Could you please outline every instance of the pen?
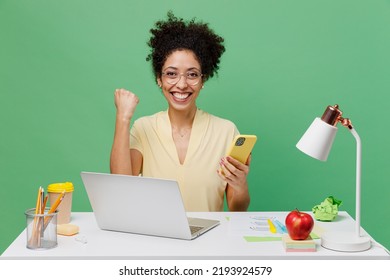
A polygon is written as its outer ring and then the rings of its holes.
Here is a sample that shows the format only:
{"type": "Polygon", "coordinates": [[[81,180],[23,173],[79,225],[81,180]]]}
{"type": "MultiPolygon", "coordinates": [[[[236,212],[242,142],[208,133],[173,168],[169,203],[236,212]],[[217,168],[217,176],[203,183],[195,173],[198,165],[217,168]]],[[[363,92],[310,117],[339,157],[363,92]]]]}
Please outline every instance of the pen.
{"type": "Polygon", "coordinates": [[[269,228],[272,233],[276,233],[277,231],[274,225],[270,219],[267,220],[267,221],[269,225],[269,228]]]}
{"type": "Polygon", "coordinates": [[[44,205],[44,197],[45,195],[43,187],[41,192],[40,199],[40,214],[44,214],[45,210],[44,205]]]}
{"type": "Polygon", "coordinates": [[[287,229],[286,228],[280,221],[276,220],[274,220],[274,222],[277,228],[279,228],[282,232],[283,233],[287,233],[287,229]]]}

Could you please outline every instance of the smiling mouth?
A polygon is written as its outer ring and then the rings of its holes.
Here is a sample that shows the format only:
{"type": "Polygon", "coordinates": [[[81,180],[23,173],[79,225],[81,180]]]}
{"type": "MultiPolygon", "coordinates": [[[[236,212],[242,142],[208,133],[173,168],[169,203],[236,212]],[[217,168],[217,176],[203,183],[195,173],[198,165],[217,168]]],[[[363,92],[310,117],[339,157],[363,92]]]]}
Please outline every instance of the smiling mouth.
{"type": "Polygon", "coordinates": [[[187,100],[192,93],[187,93],[189,92],[183,93],[175,92],[171,92],[172,95],[176,101],[182,102],[187,100]]]}

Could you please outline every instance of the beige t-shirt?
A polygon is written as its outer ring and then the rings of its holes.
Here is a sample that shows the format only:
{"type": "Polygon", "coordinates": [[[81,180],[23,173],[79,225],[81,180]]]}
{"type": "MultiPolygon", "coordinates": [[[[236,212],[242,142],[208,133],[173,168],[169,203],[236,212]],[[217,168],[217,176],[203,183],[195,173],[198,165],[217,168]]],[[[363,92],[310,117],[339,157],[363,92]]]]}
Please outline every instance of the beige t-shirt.
{"type": "Polygon", "coordinates": [[[176,148],[172,137],[172,133],[170,121],[167,111],[162,111],[150,116],[142,117],[134,122],[130,134],[130,148],[139,150],[143,156],[142,175],[146,177],[153,177],[171,179],[178,181],[184,204],[186,211],[223,211],[223,205],[226,186],[226,182],[220,179],[217,173],[220,159],[225,155],[228,147],[238,133],[236,126],[230,121],[217,117],[198,109],[195,116],[186,157],[183,164],[180,164],[176,148]]]}

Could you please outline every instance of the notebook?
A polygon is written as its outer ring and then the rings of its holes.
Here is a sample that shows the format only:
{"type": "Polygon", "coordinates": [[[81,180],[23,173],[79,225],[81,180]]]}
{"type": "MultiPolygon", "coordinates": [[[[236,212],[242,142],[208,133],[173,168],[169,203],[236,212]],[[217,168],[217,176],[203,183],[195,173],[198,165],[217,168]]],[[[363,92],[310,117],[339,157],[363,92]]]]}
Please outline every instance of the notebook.
{"type": "Polygon", "coordinates": [[[206,232],[220,223],[218,220],[212,220],[196,218],[187,218],[178,183],[172,180],[135,176],[88,172],[81,172],[81,176],[92,208],[98,225],[101,229],[139,234],[149,235],[191,240],[206,232]]]}

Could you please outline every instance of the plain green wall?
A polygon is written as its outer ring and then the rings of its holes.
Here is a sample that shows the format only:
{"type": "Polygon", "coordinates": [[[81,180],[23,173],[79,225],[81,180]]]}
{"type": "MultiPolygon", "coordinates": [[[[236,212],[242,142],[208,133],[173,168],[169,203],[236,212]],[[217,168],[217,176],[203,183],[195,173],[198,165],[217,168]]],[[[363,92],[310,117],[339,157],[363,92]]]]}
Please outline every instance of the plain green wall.
{"type": "Polygon", "coordinates": [[[339,104],[345,116],[351,119],[362,140],[363,147],[362,186],[362,226],[379,242],[390,248],[390,187],[388,114],[390,98],[390,1],[325,0],[287,1],[268,0],[236,1],[208,0],[186,1],[117,0],[109,1],[77,0],[58,1],[0,0],[0,171],[0,218],[0,254],[25,227],[24,210],[34,206],[38,187],[57,182],[72,181],[75,185],[73,211],[91,211],[79,173],[85,171],[109,172],[109,155],[112,143],[115,113],[113,91],[124,86],[140,96],[137,117],[166,109],[166,104],[154,81],[150,65],[145,59],[149,51],[146,45],[150,29],[156,20],[165,18],[169,8],[178,16],[188,19],[195,17],[209,23],[214,30],[225,38],[227,50],[222,59],[219,75],[206,83],[199,99],[199,107],[214,114],[234,121],[242,133],[258,134],[259,140],[253,154],[250,176],[251,211],[288,211],[297,208],[308,211],[330,194],[344,201],[341,209],[355,215],[355,140],[348,130],[340,126],[332,151],[326,163],[314,160],[304,155],[295,148],[296,143],[314,118],[322,114],[327,105],[339,104]]]}

